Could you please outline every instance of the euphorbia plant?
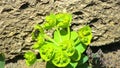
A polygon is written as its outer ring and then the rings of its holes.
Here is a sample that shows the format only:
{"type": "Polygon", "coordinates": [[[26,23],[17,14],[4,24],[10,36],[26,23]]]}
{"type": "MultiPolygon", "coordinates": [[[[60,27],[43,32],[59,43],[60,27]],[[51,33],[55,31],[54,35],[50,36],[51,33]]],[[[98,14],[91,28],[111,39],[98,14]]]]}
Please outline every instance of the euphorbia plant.
{"type": "MultiPolygon", "coordinates": [[[[83,54],[83,53],[86,49],[87,45],[89,45],[92,38],[92,34],[91,29],[89,26],[85,26],[80,29],[77,31],[72,31],[70,28],[72,19],[72,15],[68,13],[59,13],[57,14],[51,14],[48,16],[46,16],[45,21],[44,23],[40,25],[36,25],[34,28],[34,32],[33,30],[32,35],[33,40],[36,40],[35,44],[31,47],[34,49],[39,51],[41,58],[47,62],[46,67],[47,68],[60,68],[58,67],[67,68],[79,68],[84,66],[86,61],[88,60],[88,57],[83,54]],[[52,37],[48,36],[45,32],[45,31],[49,30],[52,29],[54,30],[53,35],[52,37]]],[[[32,65],[36,60],[36,58],[34,52],[30,51],[24,55],[24,56],[28,65],[32,65]]]]}

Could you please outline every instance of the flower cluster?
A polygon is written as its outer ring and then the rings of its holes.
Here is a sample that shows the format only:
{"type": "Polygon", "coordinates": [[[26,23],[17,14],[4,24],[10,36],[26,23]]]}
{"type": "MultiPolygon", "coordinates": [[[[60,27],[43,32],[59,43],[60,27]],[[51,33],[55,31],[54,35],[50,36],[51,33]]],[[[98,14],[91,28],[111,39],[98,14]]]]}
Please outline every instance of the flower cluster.
{"type": "MultiPolygon", "coordinates": [[[[87,62],[88,57],[87,59],[85,55],[83,55],[83,53],[86,49],[87,45],[89,45],[92,38],[92,34],[91,29],[89,26],[85,26],[80,29],[77,31],[71,31],[70,28],[71,23],[72,19],[72,15],[68,13],[60,13],[56,14],[51,14],[48,16],[46,16],[45,21],[44,23],[40,25],[36,25],[33,32],[32,31],[32,36],[34,40],[36,40],[35,44],[31,47],[34,49],[40,50],[39,51],[41,58],[42,59],[46,61],[48,65],[52,66],[53,68],[58,67],[71,68],[69,67],[75,68],[81,64],[82,63],[84,64],[82,60],[83,60],[85,57],[87,62]],[[49,37],[46,33],[45,35],[45,30],[47,30],[51,29],[53,28],[56,30],[53,33],[53,37],[49,37]]],[[[26,58],[26,61],[28,65],[30,65],[36,61],[35,54],[32,52],[27,52],[24,57],[26,58]]],[[[49,67],[49,66],[45,66],[48,67],[49,67]]]]}

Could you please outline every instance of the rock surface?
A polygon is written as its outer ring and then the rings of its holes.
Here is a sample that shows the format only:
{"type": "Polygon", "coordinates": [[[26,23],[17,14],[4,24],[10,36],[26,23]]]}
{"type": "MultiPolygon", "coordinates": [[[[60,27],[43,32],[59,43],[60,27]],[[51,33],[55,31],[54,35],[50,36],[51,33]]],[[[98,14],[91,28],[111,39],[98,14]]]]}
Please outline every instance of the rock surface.
{"type": "Polygon", "coordinates": [[[120,8],[120,1],[118,0],[77,0],[36,0],[0,0],[0,52],[6,53],[5,54],[7,59],[11,59],[17,55],[22,54],[26,51],[30,49],[30,47],[33,43],[31,39],[31,33],[33,29],[33,26],[38,23],[42,23],[44,21],[44,17],[50,13],[51,12],[57,13],[58,12],[62,12],[65,10],[68,12],[73,14],[73,18],[72,27],[73,30],[78,30],[82,26],[86,24],[88,24],[91,26],[93,33],[93,39],[91,44],[89,45],[92,46],[102,46],[113,43],[118,42],[120,42],[120,8]]]}

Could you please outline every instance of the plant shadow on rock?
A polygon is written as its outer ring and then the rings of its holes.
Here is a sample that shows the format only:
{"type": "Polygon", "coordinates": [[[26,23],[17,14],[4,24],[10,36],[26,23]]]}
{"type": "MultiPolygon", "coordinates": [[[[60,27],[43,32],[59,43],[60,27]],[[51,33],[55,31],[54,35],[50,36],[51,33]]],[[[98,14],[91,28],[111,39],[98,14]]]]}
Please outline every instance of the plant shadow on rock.
{"type": "Polygon", "coordinates": [[[12,59],[6,60],[6,64],[10,63],[12,63],[10,62],[15,63],[19,60],[23,60],[24,59],[23,55],[19,55],[17,56],[12,59]]]}
{"type": "MultiPolygon", "coordinates": [[[[93,68],[106,68],[109,66],[105,66],[109,64],[104,62],[107,61],[108,61],[109,58],[109,55],[107,56],[108,58],[105,58],[104,54],[105,56],[105,54],[117,52],[119,49],[120,51],[120,45],[119,47],[120,43],[120,42],[116,42],[114,43],[108,44],[110,45],[95,47],[97,46],[93,47],[90,47],[92,46],[88,47],[88,48],[86,52],[89,57],[90,60],[89,61],[90,64],[92,64],[93,68]]],[[[112,58],[113,60],[115,59],[113,58],[112,58]]],[[[116,63],[115,61],[114,63],[116,63]]],[[[119,58],[119,57],[118,56],[118,58],[119,58]]]]}
{"type": "MultiPolygon", "coordinates": [[[[22,55],[18,55],[12,59],[6,60],[6,63],[5,64],[13,63],[17,63],[18,60],[24,60],[25,59],[23,53],[22,55]]],[[[41,58],[39,52],[37,55],[36,53],[36,58],[39,59],[41,58]]]]}

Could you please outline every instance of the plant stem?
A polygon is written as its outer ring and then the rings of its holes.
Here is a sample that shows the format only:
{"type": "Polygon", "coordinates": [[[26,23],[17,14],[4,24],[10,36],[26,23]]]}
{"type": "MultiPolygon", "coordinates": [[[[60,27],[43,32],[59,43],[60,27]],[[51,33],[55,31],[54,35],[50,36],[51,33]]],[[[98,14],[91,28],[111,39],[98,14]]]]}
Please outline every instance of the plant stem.
{"type": "Polygon", "coordinates": [[[45,34],[45,36],[44,34],[45,38],[52,42],[58,46],[59,46],[57,42],[55,42],[52,38],[45,34]]]}
{"type": "Polygon", "coordinates": [[[61,42],[62,42],[62,38],[61,37],[60,32],[57,27],[56,30],[58,34],[60,41],[61,42]]]}
{"type": "Polygon", "coordinates": [[[67,27],[68,35],[69,36],[68,39],[69,41],[70,37],[70,27],[67,27]]]}

